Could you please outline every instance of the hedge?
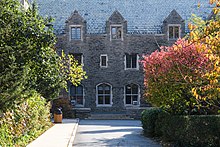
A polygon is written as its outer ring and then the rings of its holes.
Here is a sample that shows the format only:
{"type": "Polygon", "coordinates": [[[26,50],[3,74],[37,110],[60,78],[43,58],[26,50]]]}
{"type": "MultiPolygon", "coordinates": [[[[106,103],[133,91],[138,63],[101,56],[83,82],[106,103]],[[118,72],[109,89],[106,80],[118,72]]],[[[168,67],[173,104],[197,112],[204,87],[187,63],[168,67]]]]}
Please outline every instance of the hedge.
{"type": "Polygon", "coordinates": [[[142,113],[141,119],[145,135],[151,136],[155,136],[155,125],[157,124],[155,124],[158,117],[159,112],[160,114],[160,109],[155,108],[151,108],[153,109],[144,110],[142,113]]]}
{"type": "Polygon", "coordinates": [[[49,128],[52,125],[50,119],[50,112],[49,114],[50,105],[46,102],[44,98],[40,97],[39,95],[35,93],[32,97],[28,98],[24,103],[16,105],[13,109],[9,110],[1,115],[0,118],[0,146],[4,147],[17,146],[21,146],[21,147],[25,146],[36,138],[49,128]]]}
{"type": "MultiPolygon", "coordinates": [[[[160,111],[157,111],[161,113],[155,113],[149,112],[156,116],[151,116],[148,121],[151,120],[151,124],[155,124],[154,129],[153,131],[145,130],[149,128],[150,127],[143,127],[145,131],[143,132],[151,132],[152,135],[155,136],[161,137],[164,141],[168,142],[172,142],[175,146],[202,147],[200,146],[207,147],[213,147],[220,146],[220,115],[190,115],[186,116],[176,115],[170,115],[164,112],[160,111]],[[152,117],[154,117],[157,119],[152,119],[152,117]]],[[[146,118],[142,119],[142,124],[146,124],[146,118]]],[[[147,115],[145,114],[141,115],[144,117],[147,115]]],[[[150,111],[156,111],[154,110],[147,110],[150,111]]],[[[144,112],[145,113],[150,113],[148,112],[144,112]]]]}

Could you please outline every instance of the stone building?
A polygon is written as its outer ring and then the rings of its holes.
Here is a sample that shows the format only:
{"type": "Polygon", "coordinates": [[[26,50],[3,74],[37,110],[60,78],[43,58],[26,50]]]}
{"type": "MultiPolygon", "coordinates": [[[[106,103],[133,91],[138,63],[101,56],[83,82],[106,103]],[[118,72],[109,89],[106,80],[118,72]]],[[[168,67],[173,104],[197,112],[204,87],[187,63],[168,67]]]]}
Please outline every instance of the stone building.
{"type": "Polygon", "coordinates": [[[82,112],[85,110],[94,113],[99,113],[103,112],[110,113],[123,113],[132,114],[140,111],[150,105],[144,99],[143,95],[144,91],[144,75],[140,62],[143,54],[148,54],[160,48],[158,46],[172,44],[177,39],[184,36],[188,31],[187,27],[188,21],[192,13],[202,16],[207,15],[211,10],[206,1],[200,2],[200,8],[198,8],[198,1],[180,0],[115,0],[41,0],[37,0],[41,14],[45,16],[51,16],[55,18],[54,27],[58,39],[57,48],[58,55],[63,49],[65,53],[73,55],[83,67],[87,74],[88,79],[82,81],[81,85],[77,87],[72,85],[68,85],[69,89],[68,93],[62,93],[61,97],[70,99],[75,109],[82,112]]]}

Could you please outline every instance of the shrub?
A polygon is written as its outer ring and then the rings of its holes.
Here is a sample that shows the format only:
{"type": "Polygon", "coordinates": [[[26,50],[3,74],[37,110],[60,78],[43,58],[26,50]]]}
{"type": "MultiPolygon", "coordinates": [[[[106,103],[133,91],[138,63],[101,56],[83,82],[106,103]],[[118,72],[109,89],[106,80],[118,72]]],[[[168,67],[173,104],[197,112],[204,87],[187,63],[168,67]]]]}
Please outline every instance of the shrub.
{"type": "Polygon", "coordinates": [[[50,106],[46,102],[44,98],[40,97],[41,96],[33,92],[33,96],[29,98],[22,103],[17,105],[12,109],[11,110],[6,112],[1,115],[0,120],[0,146],[4,147],[9,146],[25,146],[40,135],[51,126],[49,111],[50,106]]]}
{"type": "Polygon", "coordinates": [[[141,118],[142,126],[144,130],[144,133],[149,136],[154,136],[155,134],[155,124],[158,117],[158,115],[161,111],[160,109],[156,108],[151,108],[153,109],[148,109],[143,111],[142,114],[141,118]]]}
{"type": "Polygon", "coordinates": [[[206,146],[220,146],[220,116],[218,115],[210,115],[204,116],[206,115],[178,116],[179,115],[173,116],[165,113],[161,113],[156,121],[155,132],[160,132],[162,139],[166,141],[173,142],[175,146],[191,146],[195,147],[206,146]]]}
{"type": "Polygon", "coordinates": [[[52,108],[52,112],[53,114],[57,107],[58,108],[62,108],[63,117],[66,118],[74,118],[75,116],[74,111],[73,113],[72,105],[70,103],[69,99],[65,98],[61,98],[53,100],[52,108]]]}
{"type": "Polygon", "coordinates": [[[195,94],[195,89],[200,85],[205,84],[204,75],[208,72],[212,70],[213,66],[210,59],[207,56],[207,50],[202,51],[198,51],[198,48],[204,47],[199,43],[192,43],[189,41],[183,39],[179,39],[173,46],[169,47],[162,47],[160,51],[156,51],[149,55],[144,56],[144,60],[142,62],[144,67],[145,75],[146,98],[148,102],[155,106],[160,107],[166,111],[172,114],[176,114],[180,115],[184,114],[188,115],[201,114],[218,114],[218,97],[212,97],[206,98],[195,94]]]}

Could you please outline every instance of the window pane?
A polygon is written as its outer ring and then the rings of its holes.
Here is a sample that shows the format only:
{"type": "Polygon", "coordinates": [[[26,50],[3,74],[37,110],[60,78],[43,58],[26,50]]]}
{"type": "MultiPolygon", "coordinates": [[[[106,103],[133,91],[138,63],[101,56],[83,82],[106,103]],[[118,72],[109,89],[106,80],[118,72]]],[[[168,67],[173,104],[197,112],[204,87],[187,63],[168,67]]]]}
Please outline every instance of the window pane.
{"type": "Polygon", "coordinates": [[[98,96],[98,104],[103,104],[103,96],[98,96]]]}
{"type": "Polygon", "coordinates": [[[112,34],[116,34],[116,27],[112,27],[112,34]]]}
{"type": "Polygon", "coordinates": [[[105,104],[110,104],[110,94],[109,96],[105,96],[105,104]]]}
{"type": "Polygon", "coordinates": [[[110,86],[106,85],[105,86],[105,92],[103,93],[107,94],[110,94],[110,86]]]}
{"type": "Polygon", "coordinates": [[[75,96],[76,94],[76,86],[70,86],[70,96],[75,96]]]}
{"type": "Polygon", "coordinates": [[[173,26],[169,26],[169,38],[174,38],[174,34],[173,33],[174,29],[173,31],[173,26]]]}
{"type": "Polygon", "coordinates": [[[107,66],[107,57],[105,56],[101,56],[101,66],[107,66]]]}
{"type": "Polygon", "coordinates": [[[132,98],[133,101],[138,101],[138,95],[133,95],[132,98]]]}
{"type": "Polygon", "coordinates": [[[118,27],[117,30],[117,39],[121,39],[122,37],[122,32],[121,27],[118,27]]]}
{"type": "Polygon", "coordinates": [[[81,28],[79,27],[72,27],[71,30],[71,39],[75,39],[80,40],[81,38],[81,28]]]}
{"type": "Polygon", "coordinates": [[[134,84],[132,86],[132,94],[138,94],[138,85],[134,84]]]}
{"type": "Polygon", "coordinates": [[[126,96],[126,104],[132,104],[131,97],[132,96],[126,96]]]}
{"type": "Polygon", "coordinates": [[[126,94],[131,94],[131,85],[127,85],[126,88],[126,94]]]}
{"type": "Polygon", "coordinates": [[[133,55],[132,56],[132,68],[136,68],[137,66],[137,55],[135,54],[133,55]]]}
{"type": "Polygon", "coordinates": [[[76,89],[77,94],[79,95],[83,95],[83,86],[78,86],[76,89]]]}
{"type": "Polygon", "coordinates": [[[81,28],[77,28],[76,31],[76,39],[81,39],[81,28]]]}
{"type": "Polygon", "coordinates": [[[111,31],[112,39],[116,39],[117,37],[116,32],[116,28],[114,27],[112,27],[111,31]]]}
{"type": "Polygon", "coordinates": [[[73,26],[71,29],[71,39],[74,39],[75,33],[75,28],[73,26]]]}
{"type": "Polygon", "coordinates": [[[131,68],[131,64],[132,60],[131,62],[132,58],[131,60],[131,55],[126,54],[126,68],[131,68]]]}
{"type": "Polygon", "coordinates": [[[83,105],[83,97],[82,96],[78,96],[77,99],[77,104],[82,105],[83,105]]]}
{"type": "Polygon", "coordinates": [[[101,86],[98,86],[98,94],[104,94],[103,85],[99,85],[101,86]]]}
{"type": "Polygon", "coordinates": [[[179,38],[179,27],[177,26],[175,27],[174,28],[174,34],[175,32],[174,36],[175,38],[179,38]]]}

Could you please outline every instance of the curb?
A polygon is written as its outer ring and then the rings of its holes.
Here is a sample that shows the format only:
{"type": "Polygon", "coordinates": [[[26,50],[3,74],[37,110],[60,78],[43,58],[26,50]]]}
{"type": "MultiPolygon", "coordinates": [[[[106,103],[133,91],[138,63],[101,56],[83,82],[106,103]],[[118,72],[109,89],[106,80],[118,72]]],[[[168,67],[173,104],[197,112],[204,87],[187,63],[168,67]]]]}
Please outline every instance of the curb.
{"type": "Polygon", "coordinates": [[[68,142],[67,147],[73,147],[73,142],[75,138],[76,133],[78,126],[79,120],[77,117],[76,123],[71,134],[71,136],[68,142]]]}

